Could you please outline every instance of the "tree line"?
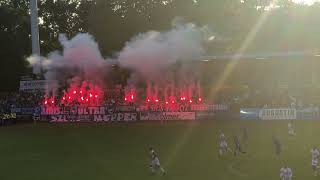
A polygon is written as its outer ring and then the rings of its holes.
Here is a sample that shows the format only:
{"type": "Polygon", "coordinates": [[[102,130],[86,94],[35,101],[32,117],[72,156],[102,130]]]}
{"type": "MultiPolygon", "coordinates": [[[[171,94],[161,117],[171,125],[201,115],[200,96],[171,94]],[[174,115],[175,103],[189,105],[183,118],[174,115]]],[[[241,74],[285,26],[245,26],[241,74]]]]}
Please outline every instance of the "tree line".
{"type": "MultiPolygon", "coordinates": [[[[43,0],[39,1],[39,23],[41,54],[45,55],[54,50],[61,48],[58,42],[58,33],[65,33],[69,38],[80,32],[87,32],[93,35],[98,43],[103,56],[111,56],[122,48],[127,41],[134,35],[151,30],[163,31],[170,28],[174,18],[181,17],[187,22],[192,22],[199,26],[206,25],[212,30],[216,38],[211,43],[205,44],[209,55],[224,54],[232,54],[238,52],[249,38],[249,42],[242,50],[249,53],[283,51],[317,51],[320,38],[318,34],[320,30],[320,3],[316,3],[310,6],[294,3],[290,0],[280,0],[276,1],[270,0],[43,0]]],[[[29,0],[1,0],[0,5],[0,83],[1,81],[0,91],[16,90],[21,76],[31,72],[25,59],[31,55],[31,42],[29,0]]]]}

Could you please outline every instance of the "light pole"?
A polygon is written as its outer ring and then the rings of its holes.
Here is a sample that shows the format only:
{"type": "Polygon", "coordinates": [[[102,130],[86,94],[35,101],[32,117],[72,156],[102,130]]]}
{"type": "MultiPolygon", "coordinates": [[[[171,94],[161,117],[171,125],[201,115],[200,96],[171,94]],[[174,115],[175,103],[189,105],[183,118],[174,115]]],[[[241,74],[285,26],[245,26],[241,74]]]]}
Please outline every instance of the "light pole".
{"type": "MultiPolygon", "coordinates": [[[[31,20],[31,29],[32,47],[32,55],[37,56],[40,58],[40,47],[39,40],[39,35],[38,18],[38,13],[37,0],[30,0],[30,8],[31,16],[30,14],[31,20]]],[[[41,60],[41,58],[40,61],[40,71],[39,75],[41,76],[42,75],[41,60]]],[[[36,118],[34,118],[34,125],[36,125],[36,118]]]]}
{"type": "Polygon", "coordinates": [[[40,56],[40,52],[39,37],[38,17],[38,13],[37,0],[30,0],[31,19],[31,29],[32,47],[32,54],[35,55],[40,56]]]}

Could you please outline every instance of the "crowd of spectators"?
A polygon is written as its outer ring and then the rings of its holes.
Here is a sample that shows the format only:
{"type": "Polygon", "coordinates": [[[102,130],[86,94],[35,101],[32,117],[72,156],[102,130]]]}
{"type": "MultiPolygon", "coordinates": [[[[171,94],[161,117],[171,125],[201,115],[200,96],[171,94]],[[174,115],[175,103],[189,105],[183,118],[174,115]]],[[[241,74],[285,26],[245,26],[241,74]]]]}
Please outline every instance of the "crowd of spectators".
{"type": "MultiPolygon", "coordinates": [[[[282,107],[303,106],[318,105],[310,100],[316,99],[309,94],[301,97],[295,97],[291,96],[286,92],[272,92],[254,91],[252,92],[222,91],[210,96],[213,98],[208,97],[204,97],[203,103],[208,104],[221,104],[229,106],[246,107],[251,107],[260,108],[264,107],[277,108],[282,107]]],[[[33,107],[43,105],[44,99],[44,94],[40,92],[16,92],[14,93],[0,93],[0,113],[9,112],[10,108],[17,107],[33,107]]],[[[133,103],[125,102],[123,98],[118,94],[116,97],[105,97],[99,105],[128,105],[133,103]]],[[[141,101],[142,103],[146,101],[141,101]]],[[[55,102],[58,103],[58,101],[55,102]]]]}
{"type": "Polygon", "coordinates": [[[40,105],[44,96],[43,95],[43,94],[37,91],[35,92],[20,92],[8,93],[4,93],[0,94],[0,112],[4,112],[13,107],[32,107],[40,105]]]}

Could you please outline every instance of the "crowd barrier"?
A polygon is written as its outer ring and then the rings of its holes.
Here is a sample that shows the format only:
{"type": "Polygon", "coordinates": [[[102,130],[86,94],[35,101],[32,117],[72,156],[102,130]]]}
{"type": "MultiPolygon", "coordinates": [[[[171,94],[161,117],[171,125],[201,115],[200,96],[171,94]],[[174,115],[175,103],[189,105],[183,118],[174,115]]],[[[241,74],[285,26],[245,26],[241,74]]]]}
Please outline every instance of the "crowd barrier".
{"type": "Polygon", "coordinates": [[[224,105],[177,105],[173,108],[163,108],[166,106],[159,106],[155,105],[150,107],[123,105],[119,105],[115,106],[83,107],[75,107],[71,106],[63,107],[47,107],[43,106],[39,107],[12,107],[10,112],[0,114],[0,119],[3,125],[3,121],[9,122],[25,120],[31,121],[34,120],[39,120],[51,122],[122,122],[120,121],[129,122],[141,121],[184,120],[203,120],[226,119],[262,120],[320,120],[320,111],[319,107],[314,107],[292,108],[288,107],[280,108],[242,108],[235,113],[226,106],[224,105]]]}
{"type": "Polygon", "coordinates": [[[240,119],[249,120],[320,120],[320,115],[319,108],[317,107],[301,107],[299,108],[241,108],[240,111],[240,119]]]}
{"type": "Polygon", "coordinates": [[[11,113],[15,113],[17,120],[38,120],[52,122],[119,122],[124,121],[124,122],[147,121],[177,120],[212,120],[218,117],[226,117],[230,116],[230,112],[228,106],[224,105],[220,105],[192,104],[194,105],[188,104],[160,105],[154,104],[156,105],[144,106],[123,105],[97,106],[80,107],[74,106],[53,106],[25,107],[17,107],[11,108],[11,113]]]}
{"type": "Polygon", "coordinates": [[[4,125],[14,124],[16,119],[16,114],[14,113],[1,113],[0,116],[0,126],[6,126],[4,125]]]}
{"type": "Polygon", "coordinates": [[[34,117],[35,116],[40,115],[40,113],[41,107],[15,107],[11,108],[11,113],[15,113],[16,115],[16,119],[18,119],[20,121],[32,121],[34,117]]]}
{"type": "Polygon", "coordinates": [[[41,119],[51,122],[119,122],[123,121],[127,122],[142,121],[156,121],[169,120],[167,121],[176,120],[192,120],[213,119],[217,114],[221,114],[221,112],[228,112],[228,107],[224,105],[201,105],[179,104],[164,106],[166,105],[158,105],[154,105],[146,106],[110,106],[88,107],[41,107],[41,114],[40,112],[41,119]]]}

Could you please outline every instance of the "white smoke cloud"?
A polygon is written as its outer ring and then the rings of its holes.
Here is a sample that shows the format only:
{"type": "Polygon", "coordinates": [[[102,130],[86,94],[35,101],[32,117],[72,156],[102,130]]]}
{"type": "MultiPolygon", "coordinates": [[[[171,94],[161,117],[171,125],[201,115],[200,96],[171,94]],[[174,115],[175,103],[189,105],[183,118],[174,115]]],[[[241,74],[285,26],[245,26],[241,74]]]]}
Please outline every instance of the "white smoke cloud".
{"type": "MultiPolygon", "coordinates": [[[[173,26],[169,31],[163,32],[151,31],[137,35],[127,42],[124,48],[118,53],[116,58],[112,59],[104,59],[100,53],[98,45],[92,36],[86,33],[81,33],[70,39],[63,34],[58,37],[63,49],[64,50],[51,52],[47,57],[30,57],[27,59],[34,68],[34,73],[40,73],[40,67],[42,67],[46,80],[57,80],[69,84],[69,86],[80,86],[84,82],[89,82],[100,85],[100,87],[105,87],[103,82],[106,77],[110,66],[107,62],[117,61],[121,67],[130,69],[133,73],[127,83],[133,85],[138,81],[142,80],[147,84],[152,84],[156,83],[153,88],[157,88],[167,83],[173,84],[172,77],[174,73],[170,72],[170,67],[180,61],[189,61],[198,59],[205,54],[205,50],[203,46],[206,41],[212,37],[207,27],[198,27],[191,23],[181,23],[178,18],[178,21],[174,21],[173,26]]],[[[180,74],[186,74],[183,81],[194,78],[188,78],[194,73],[186,71],[192,71],[192,68],[181,68],[180,74]]]]}
{"type": "Polygon", "coordinates": [[[198,72],[192,66],[192,64],[185,62],[196,60],[200,57],[206,54],[204,46],[206,42],[214,40],[210,30],[206,27],[198,27],[191,23],[183,23],[180,19],[176,19],[173,23],[173,27],[168,31],[164,32],[150,31],[146,33],[140,34],[130,40],[118,55],[118,61],[121,67],[131,69],[133,73],[128,81],[128,87],[134,87],[134,83],[138,81],[137,77],[145,82],[146,86],[146,98],[155,100],[159,98],[163,98],[167,101],[175,101],[176,97],[183,96],[191,99],[194,93],[201,97],[200,89],[196,87],[199,82],[198,72]],[[180,66],[176,66],[178,62],[182,62],[180,66]]]}
{"type": "Polygon", "coordinates": [[[60,82],[75,83],[80,85],[82,81],[92,82],[96,83],[103,84],[104,73],[100,73],[101,71],[105,73],[108,69],[108,65],[105,59],[102,57],[97,44],[92,36],[85,33],[81,33],[69,40],[64,34],[60,34],[59,40],[62,46],[63,50],[62,52],[58,51],[51,52],[47,57],[36,57],[32,56],[27,59],[34,69],[34,73],[38,74],[40,71],[40,66],[43,69],[44,75],[47,80],[57,80],[60,82]]]}
{"type": "Polygon", "coordinates": [[[193,60],[205,54],[205,51],[203,45],[205,39],[209,39],[206,36],[207,28],[205,27],[200,28],[195,26],[194,24],[189,23],[187,24],[174,24],[173,28],[166,32],[162,32],[152,31],[145,33],[139,35],[131,39],[131,41],[127,42],[125,46],[118,56],[118,60],[121,66],[132,70],[138,73],[147,78],[151,77],[156,78],[169,66],[174,64],[179,61],[186,61],[193,60]]]}

